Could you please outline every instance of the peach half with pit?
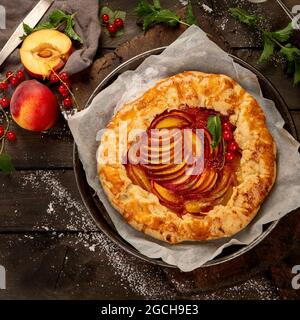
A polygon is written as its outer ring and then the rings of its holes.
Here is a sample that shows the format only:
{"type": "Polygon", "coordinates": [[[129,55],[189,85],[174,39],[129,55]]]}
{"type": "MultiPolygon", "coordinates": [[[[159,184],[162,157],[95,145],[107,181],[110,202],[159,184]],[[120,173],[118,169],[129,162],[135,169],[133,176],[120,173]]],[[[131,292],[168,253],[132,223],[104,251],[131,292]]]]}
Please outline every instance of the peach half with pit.
{"type": "Polygon", "coordinates": [[[20,59],[26,70],[32,77],[47,79],[53,71],[59,71],[64,66],[72,51],[72,42],[70,38],[63,33],[56,30],[48,29],[32,32],[24,41],[20,50],[20,59]]]}

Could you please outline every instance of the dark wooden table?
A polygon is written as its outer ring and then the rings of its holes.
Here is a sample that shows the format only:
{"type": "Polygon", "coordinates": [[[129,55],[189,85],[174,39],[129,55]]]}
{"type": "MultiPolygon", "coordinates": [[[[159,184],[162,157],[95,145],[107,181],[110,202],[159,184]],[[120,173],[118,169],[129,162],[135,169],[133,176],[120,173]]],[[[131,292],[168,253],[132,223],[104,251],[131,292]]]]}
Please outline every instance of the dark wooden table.
{"type": "MultiPolygon", "coordinates": [[[[179,280],[171,277],[159,267],[147,264],[127,254],[119,248],[97,229],[82,203],[75,181],[72,162],[73,139],[63,117],[48,133],[32,133],[14,126],[18,136],[17,141],[8,147],[8,152],[12,155],[17,171],[10,175],[0,174],[0,264],[7,269],[7,290],[0,290],[0,299],[56,298],[101,299],[152,298],[235,299],[264,299],[299,298],[299,292],[291,289],[291,267],[296,264],[300,264],[299,246],[300,242],[300,232],[293,245],[289,245],[287,255],[283,260],[274,261],[272,265],[244,282],[224,289],[221,282],[219,289],[212,291],[204,291],[199,288],[199,293],[189,293],[189,279],[179,280]]],[[[112,38],[102,35],[96,61],[89,70],[74,78],[75,93],[82,106],[99,81],[113,68],[137,53],[158,46],[168,44],[178,36],[183,30],[179,28],[175,29],[156,27],[144,35],[137,24],[133,9],[137,1],[110,0],[101,2],[113,8],[127,11],[125,35],[118,38],[112,38]]],[[[267,23],[274,28],[286,26],[288,20],[279,7],[270,0],[266,4],[253,5],[243,1],[208,0],[194,2],[194,8],[201,27],[210,34],[223,48],[257,67],[256,62],[259,55],[261,43],[257,36],[228,16],[227,8],[239,4],[267,17],[267,23]],[[214,10],[210,13],[203,9],[204,3],[214,10]]],[[[292,80],[283,73],[280,62],[276,60],[259,67],[262,73],[271,80],[285,99],[300,135],[300,88],[292,86],[292,80]]],[[[185,1],[164,0],[163,4],[180,12],[185,1]]],[[[285,0],[289,8],[298,3],[296,0],[285,0]]],[[[247,279],[247,274],[240,278],[247,279]]]]}

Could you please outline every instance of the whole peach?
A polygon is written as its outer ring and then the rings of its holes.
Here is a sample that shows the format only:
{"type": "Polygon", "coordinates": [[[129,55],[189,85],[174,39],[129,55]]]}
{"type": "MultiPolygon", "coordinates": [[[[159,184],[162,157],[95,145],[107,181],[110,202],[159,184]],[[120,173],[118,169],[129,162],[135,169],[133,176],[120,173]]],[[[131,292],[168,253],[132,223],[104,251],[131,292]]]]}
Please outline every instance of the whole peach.
{"type": "Polygon", "coordinates": [[[48,87],[35,80],[28,80],[21,83],[14,92],[11,100],[10,109],[12,117],[19,126],[25,129],[33,131],[43,131],[52,127],[55,123],[57,119],[59,111],[56,97],[48,87]]]}

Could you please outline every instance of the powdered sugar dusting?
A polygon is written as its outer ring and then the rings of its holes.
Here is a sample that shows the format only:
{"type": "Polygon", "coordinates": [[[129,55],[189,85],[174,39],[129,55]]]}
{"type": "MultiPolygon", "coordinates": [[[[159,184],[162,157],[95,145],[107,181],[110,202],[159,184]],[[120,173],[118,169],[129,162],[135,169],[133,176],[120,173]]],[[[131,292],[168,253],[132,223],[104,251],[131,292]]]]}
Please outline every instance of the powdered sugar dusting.
{"type": "MultiPolygon", "coordinates": [[[[164,273],[159,267],[148,264],[126,253],[109,239],[101,232],[99,232],[80,200],[75,199],[61,178],[62,173],[53,171],[36,171],[38,172],[24,174],[21,183],[23,188],[32,188],[32,192],[38,192],[42,189],[47,191],[50,196],[49,202],[45,209],[45,214],[52,222],[54,217],[61,217],[61,210],[64,210],[69,219],[66,228],[68,230],[77,231],[73,237],[69,237],[67,232],[55,232],[52,223],[45,224],[41,221],[35,225],[35,229],[49,232],[50,239],[59,239],[67,241],[68,246],[77,248],[81,247],[100,261],[104,258],[111,270],[119,281],[110,285],[117,286],[121,286],[126,290],[134,292],[140,296],[149,299],[174,299],[181,296],[175,288],[182,292],[187,292],[192,283],[186,282],[177,283],[174,279],[167,281],[164,273]]],[[[197,294],[190,297],[193,299],[202,299],[206,300],[215,299],[219,300],[224,299],[245,299],[252,296],[258,299],[277,299],[278,297],[274,289],[266,278],[260,277],[248,281],[240,285],[225,289],[221,289],[217,291],[209,293],[197,294]]],[[[34,234],[24,236],[29,240],[34,240],[34,234]]]]}
{"type": "Polygon", "coordinates": [[[202,7],[206,12],[211,13],[212,13],[213,9],[208,6],[209,5],[203,4],[202,3],[202,7]]]}

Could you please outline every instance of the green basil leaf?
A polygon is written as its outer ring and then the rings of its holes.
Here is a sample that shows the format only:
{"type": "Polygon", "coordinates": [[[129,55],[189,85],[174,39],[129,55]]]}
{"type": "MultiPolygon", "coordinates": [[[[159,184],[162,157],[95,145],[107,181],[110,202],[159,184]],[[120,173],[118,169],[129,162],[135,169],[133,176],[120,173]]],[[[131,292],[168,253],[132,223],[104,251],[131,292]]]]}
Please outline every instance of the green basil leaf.
{"type": "Polygon", "coordinates": [[[207,128],[210,133],[212,137],[212,147],[215,148],[217,147],[221,140],[222,133],[222,129],[221,120],[219,115],[213,115],[208,118],[207,127],[207,128]]]}
{"type": "Polygon", "coordinates": [[[11,156],[9,154],[3,153],[1,154],[0,155],[0,170],[7,173],[13,172],[15,169],[13,165],[11,160],[11,156]]]}

